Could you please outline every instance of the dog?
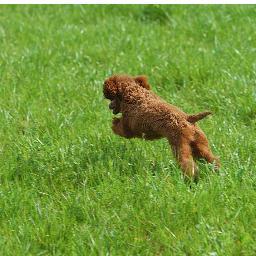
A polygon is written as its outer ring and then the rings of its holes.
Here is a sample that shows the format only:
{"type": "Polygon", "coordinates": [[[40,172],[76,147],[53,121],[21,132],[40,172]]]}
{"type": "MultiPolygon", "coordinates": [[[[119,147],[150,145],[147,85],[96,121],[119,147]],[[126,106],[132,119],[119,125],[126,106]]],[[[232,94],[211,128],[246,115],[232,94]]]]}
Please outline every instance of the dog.
{"type": "Polygon", "coordinates": [[[121,118],[114,117],[112,123],[112,129],[115,134],[128,139],[135,138],[141,138],[147,140],[151,140],[167,138],[176,159],[183,172],[185,178],[198,180],[198,169],[195,160],[200,159],[204,159],[209,163],[214,164],[214,170],[217,171],[220,166],[219,158],[213,155],[206,136],[196,123],[198,121],[211,114],[211,112],[207,111],[191,115],[187,114],[175,106],[168,103],[152,92],[146,76],[140,76],[134,77],[127,75],[113,75],[105,80],[103,87],[103,93],[106,99],[110,99],[109,109],[115,114],[122,113],[121,118]]]}

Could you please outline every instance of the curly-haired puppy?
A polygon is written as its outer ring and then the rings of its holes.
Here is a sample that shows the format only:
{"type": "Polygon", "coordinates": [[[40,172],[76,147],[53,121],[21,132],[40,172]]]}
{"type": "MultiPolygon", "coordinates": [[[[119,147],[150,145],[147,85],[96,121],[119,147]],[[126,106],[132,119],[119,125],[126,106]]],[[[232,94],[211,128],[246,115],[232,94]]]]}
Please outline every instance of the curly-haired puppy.
{"type": "Polygon", "coordinates": [[[175,156],[183,172],[185,177],[193,178],[197,178],[197,169],[194,159],[204,158],[207,162],[215,164],[215,170],[219,169],[219,163],[218,158],[213,155],[209,147],[207,139],[204,133],[195,123],[210,114],[210,112],[203,112],[193,115],[189,115],[172,105],[167,103],[151,91],[146,76],[133,77],[125,75],[115,75],[105,80],[103,91],[105,97],[111,101],[109,107],[115,114],[122,113],[122,117],[113,119],[112,125],[112,129],[115,134],[127,138],[142,138],[147,140],[151,140],[163,138],[167,138],[175,156]]]}

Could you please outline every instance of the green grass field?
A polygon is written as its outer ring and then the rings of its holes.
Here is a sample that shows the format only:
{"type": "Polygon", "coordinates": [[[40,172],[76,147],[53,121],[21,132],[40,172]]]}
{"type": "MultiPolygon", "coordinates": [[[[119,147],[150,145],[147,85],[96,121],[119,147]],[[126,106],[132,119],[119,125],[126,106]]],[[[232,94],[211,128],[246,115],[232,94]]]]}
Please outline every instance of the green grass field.
{"type": "Polygon", "coordinates": [[[206,255],[210,256],[233,255],[256,255],[256,38],[256,6],[142,6],[67,6],[0,6],[0,255],[206,255]],[[201,175],[199,183],[190,187],[186,184],[165,140],[149,142],[141,140],[128,140],[115,136],[111,130],[112,115],[108,108],[108,101],[103,98],[102,87],[104,79],[113,73],[146,74],[154,91],[169,102],[178,106],[188,113],[210,110],[215,114],[200,122],[200,126],[206,133],[214,153],[220,157],[222,165],[219,175],[214,174],[208,165],[199,163],[201,175]]]}

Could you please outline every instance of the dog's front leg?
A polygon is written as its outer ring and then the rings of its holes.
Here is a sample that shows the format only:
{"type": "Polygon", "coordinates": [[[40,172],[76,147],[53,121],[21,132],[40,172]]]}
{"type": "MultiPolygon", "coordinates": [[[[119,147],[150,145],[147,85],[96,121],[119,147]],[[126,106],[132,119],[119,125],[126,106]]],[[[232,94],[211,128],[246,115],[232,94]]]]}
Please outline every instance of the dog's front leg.
{"type": "Polygon", "coordinates": [[[122,137],[128,138],[132,138],[135,137],[135,136],[131,130],[129,129],[128,128],[125,124],[124,120],[121,116],[121,118],[113,118],[112,125],[112,129],[114,133],[122,137]]]}

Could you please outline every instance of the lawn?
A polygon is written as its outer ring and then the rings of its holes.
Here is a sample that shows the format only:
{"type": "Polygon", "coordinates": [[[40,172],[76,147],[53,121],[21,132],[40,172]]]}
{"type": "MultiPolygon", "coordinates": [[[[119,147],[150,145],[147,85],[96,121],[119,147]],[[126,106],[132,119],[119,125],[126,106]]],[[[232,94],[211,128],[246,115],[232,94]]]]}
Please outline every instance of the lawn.
{"type": "Polygon", "coordinates": [[[232,255],[256,255],[256,50],[256,6],[218,5],[214,6],[106,5],[2,6],[0,8],[0,222],[0,255],[207,255],[211,256],[232,255]],[[103,98],[102,87],[104,79],[114,73],[146,74],[154,92],[189,113],[211,110],[214,114],[200,122],[200,126],[206,133],[214,153],[220,157],[222,165],[219,176],[213,173],[211,166],[200,162],[200,182],[191,186],[186,184],[165,140],[148,142],[136,139],[128,140],[114,135],[111,130],[112,113],[108,109],[108,101],[103,98]]]}

